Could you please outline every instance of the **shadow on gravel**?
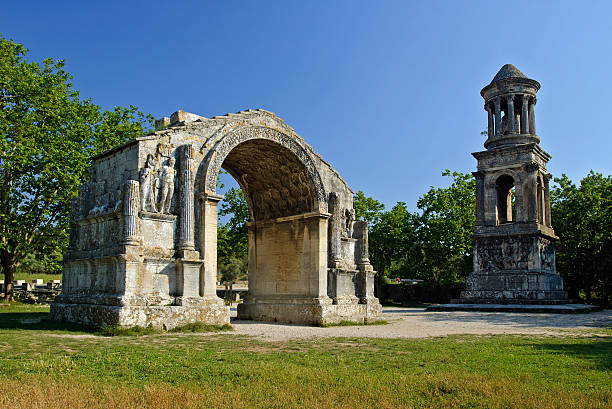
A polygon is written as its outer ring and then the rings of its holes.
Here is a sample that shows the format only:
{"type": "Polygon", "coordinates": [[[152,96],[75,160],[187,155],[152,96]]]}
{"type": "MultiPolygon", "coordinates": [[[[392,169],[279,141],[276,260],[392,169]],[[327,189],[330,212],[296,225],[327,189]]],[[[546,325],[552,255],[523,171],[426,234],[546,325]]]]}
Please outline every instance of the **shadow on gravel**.
{"type": "Polygon", "coordinates": [[[423,308],[383,308],[383,313],[386,314],[420,314],[424,312],[426,310],[423,308]]]}
{"type": "Polygon", "coordinates": [[[581,314],[562,314],[540,313],[498,312],[494,313],[488,312],[470,312],[458,311],[448,312],[444,311],[427,313],[427,320],[434,322],[450,321],[465,322],[485,322],[490,325],[498,325],[503,326],[508,325],[528,327],[544,327],[567,328],[574,328],[578,326],[608,328],[612,328],[612,310],[604,310],[604,311],[581,314]]]}

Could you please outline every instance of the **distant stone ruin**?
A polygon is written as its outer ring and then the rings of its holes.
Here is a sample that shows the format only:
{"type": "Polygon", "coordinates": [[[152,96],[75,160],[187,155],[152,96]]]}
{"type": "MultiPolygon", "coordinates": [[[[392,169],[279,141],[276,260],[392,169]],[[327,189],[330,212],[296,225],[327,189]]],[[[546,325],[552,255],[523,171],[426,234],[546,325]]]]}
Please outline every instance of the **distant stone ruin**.
{"type": "Polygon", "coordinates": [[[318,324],[346,321],[377,320],[381,315],[381,307],[373,292],[374,272],[368,258],[368,228],[365,222],[354,220],[353,193],[339,174],[298,135],[273,113],[261,110],[250,110],[209,119],[181,111],[156,122],[157,131],[102,153],[93,159],[89,181],[82,186],[78,199],[72,204],[69,247],[64,259],[63,289],[50,308],[53,319],[97,325],[151,326],[169,328],[197,321],[220,325],[229,322],[229,309],[216,294],[217,268],[217,220],[218,204],[222,197],[216,193],[217,177],[222,167],[232,175],[244,191],[249,207],[249,291],[245,301],[238,306],[238,317],[243,319],[318,324]]]}

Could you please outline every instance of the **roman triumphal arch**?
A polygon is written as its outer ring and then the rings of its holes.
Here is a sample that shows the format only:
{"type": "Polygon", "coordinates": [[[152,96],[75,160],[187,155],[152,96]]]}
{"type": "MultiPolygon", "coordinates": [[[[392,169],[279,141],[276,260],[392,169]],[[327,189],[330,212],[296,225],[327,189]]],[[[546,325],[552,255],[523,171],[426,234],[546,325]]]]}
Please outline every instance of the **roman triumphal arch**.
{"type": "Polygon", "coordinates": [[[366,223],[354,220],[353,193],[339,174],[298,135],[273,113],[261,110],[251,110],[208,119],[181,111],[156,122],[157,131],[107,151],[94,158],[89,181],[83,185],[71,211],[70,244],[64,259],[63,290],[52,305],[51,312],[54,319],[100,325],[137,325],[169,328],[196,321],[218,324],[229,323],[229,309],[216,294],[218,202],[223,198],[216,191],[217,177],[222,167],[234,177],[245,193],[249,209],[249,295],[238,307],[238,317],[242,319],[318,324],[347,320],[356,321],[377,320],[381,315],[381,307],[373,292],[374,273],[368,259],[368,231],[366,223]]]}

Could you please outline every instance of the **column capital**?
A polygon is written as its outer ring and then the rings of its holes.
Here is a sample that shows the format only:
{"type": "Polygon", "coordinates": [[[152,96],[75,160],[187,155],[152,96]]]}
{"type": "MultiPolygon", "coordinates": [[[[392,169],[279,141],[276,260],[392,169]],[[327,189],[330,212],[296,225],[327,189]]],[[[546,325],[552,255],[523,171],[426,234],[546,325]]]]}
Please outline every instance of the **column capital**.
{"type": "Polygon", "coordinates": [[[485,176],[485,173],[481,171],[474,171],[476,172],[472,172],[473,177],[477,180],[483,180],[485,176]]]}
{"type": "Polygon", "coordinates": [[[198,194],[198,200],[202,201],[204,200],[216,202],[223,200],[224,196],[219,194],[203,192],[203,193],[198,194]]]}
{"type": "Polygon", "coordinates": [[[532,162],[525,165],[524,168],[527,172],[534,172],[540,169],[540,166],[536,163],[534,162],[532,162]]]}

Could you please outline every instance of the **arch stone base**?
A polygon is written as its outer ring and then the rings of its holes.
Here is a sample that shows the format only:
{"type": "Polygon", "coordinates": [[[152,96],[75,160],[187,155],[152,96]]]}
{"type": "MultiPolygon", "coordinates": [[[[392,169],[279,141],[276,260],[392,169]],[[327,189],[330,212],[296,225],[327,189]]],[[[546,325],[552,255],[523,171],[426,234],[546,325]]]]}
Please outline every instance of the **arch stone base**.
{"type": "Polygon", "coordinates": [[[202,322],[212,325],[220,325],[229,324],[229,307],[225,306],[222,300],[217,299],[203,305],[177,306],[116,306],[89,304],[65,303],[59,302],[51,305],[51,316],[56,320],[82,323],[86,325],[98,326],[111,325],[131,327],[132,326],[161,328],[169,330],[189,323],[202,322]]]}
{"type": "Polygon", "coordinates": [[[247,299],[244,303],[238,305],[238,319],[261,321],[275,321],[291,323],[302,323],[314,325],[323,325],[348,321],[365,323],[369,321],[381,320],[382,308],[379,302],[374,302],[363,304],[333,304],[330,298],[319,299],[305,300],[296,299],[274,300],[259,300],[255,301],[247,299]]]}

